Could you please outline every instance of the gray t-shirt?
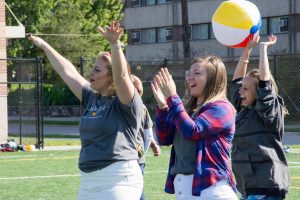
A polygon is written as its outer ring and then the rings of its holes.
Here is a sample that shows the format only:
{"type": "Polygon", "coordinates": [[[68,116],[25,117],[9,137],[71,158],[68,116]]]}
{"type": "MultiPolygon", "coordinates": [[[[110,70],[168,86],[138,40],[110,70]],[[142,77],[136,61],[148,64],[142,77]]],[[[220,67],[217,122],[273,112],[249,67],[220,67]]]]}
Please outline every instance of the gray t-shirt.
{"type": "Polygon", "coordinates": [[[138,160],[138,155],[134,143],[141,125],[141,119],[143,115],[143,102],[135,89],[133,100],[128,106],[121,103],[118,97],[112,97],[102,96],[90,88],[88,84],[84,86],[82,93],[82,101],[84,112],[80,122],[80,135],[82,148],[81,149],[79,160],[79,169],[85,172],[89,172],[101,169],[117,161],[126,160],[138,160]]]}
{"type": "MultiPolygon", "coordinates": [[[[137,142],[139,143],[142,148],[144,152],[144,153],[146,153],[144,148],[145,138],[145,129],[149,129],[153,127],[153,123],[151,119],[150,115],[146,106],[144,104],[143,106],[143,115],[140,130],[139,129],[139,134],[137,138],[137,142]]],[[[141,164],[145,163],[145,154],[139,158],[138,162],[141,164]]]]}
{"type": "Polygon", "coordinates": [[[196,158],[196,143],[195,141],[187,140],[183,138],[182,134],[177,131],[175,134],[173,141],[174,148],[175,152],[175,161],[174,165],[171,169],[171,173],[172,175],[181,174],[186,174],[186,175],[190,174],[194,174],[196,158]]]}
{"type": "MultiPolygon", "coordinates": [[[[172,168],[170,173],[173,175],[179,174],[183,174],[187,175],[190,174],[194,174],[196,158],[196,146],[197,142],[196,141],[186,140],[178,130],[176,132],[173,140],[173,144],[175,152],[175,162],[172,168]]],[[[199,111],[193,114],[192,113],[191,118],[195,120],[195,119],[199,113],[199,111]]]]}

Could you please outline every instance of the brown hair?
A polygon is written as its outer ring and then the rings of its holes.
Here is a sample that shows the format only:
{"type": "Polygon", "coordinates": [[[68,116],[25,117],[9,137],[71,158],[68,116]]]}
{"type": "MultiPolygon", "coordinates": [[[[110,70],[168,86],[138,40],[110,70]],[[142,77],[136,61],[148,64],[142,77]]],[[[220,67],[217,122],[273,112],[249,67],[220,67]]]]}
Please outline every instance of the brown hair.
{"type": "MultiPolygon", "coordinates": [[[[207,72],[207,80],[203,93],[203,100],[202,105],[206,104],[207,103],[212,102],[218,99],[226,98],[227,84],[227,76],[226,69],[224,64],[220,58],[216,56],[208,56],[203,58],[199,57],[194,58],[192,64],[196,63],[200,63],[201,64],[206,68],[207,72]]],[[[190,113],[194,112],[197,107],[197,98],[191,96],[189,100],[187,101],[186,106],[188,113],[190,113]]]]}
{"type": "MultiPolygon", "coordinates": [[[[255,79],[256,81],[257,79],[256,83],[256,87],[258,87],[258,85],[260,78],[259,69],[255,68],[256,69],[253,69],[246,74],[246,76],[248,76],[255,79]]],[[[275,80],[271,74],[271,81],[273,86],[276,93],[277,96],[278,94],[278,88],[276,83],[275,80]]]]}
{"type": "MultiPolygon", "coordinates": [[[[258,84],[260,79],[259,69],[255,68],[256,69],[253,69],[246,74],[246,76],[253,78],[256,80],[256,88],[258,88],[258,84]]],[[[274,78],[270,72],[271,81],[272,85],[274,88],[275,94],[278,95],[279,95],[278,88],[274,78]]],[[[287,109],[285,108],[287,107],[283,107],[283,113],[284,115],[288,115],[289,114],[287,109]]]]}

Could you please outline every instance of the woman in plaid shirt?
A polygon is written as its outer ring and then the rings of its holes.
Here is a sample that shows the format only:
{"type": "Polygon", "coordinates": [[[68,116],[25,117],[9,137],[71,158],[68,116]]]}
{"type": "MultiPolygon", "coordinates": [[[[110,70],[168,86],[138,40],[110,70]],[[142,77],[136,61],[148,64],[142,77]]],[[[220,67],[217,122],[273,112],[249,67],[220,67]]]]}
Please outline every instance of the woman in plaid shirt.
{"type": "Polygon", "coordinates": [[[188,88],[191,96],[184,107],[182,102],[176,92],[176,87],[171,75],[166,68],[162,69],[155,77],[152,86],[153,92],[158,104],[155,120],[157,137],[159,144],[167,146],[172,144],[168,175],[165,188],[166,193],[175,194],[177,200],[198,199],[208,200],[217,199],[236,200],[237,198],[235,185],[230,164],[230,148],[235,129],[235,109],[226,98],[227,78],[226,70],[224,64],[219,57],[212,56],[204,58],[197,57],[191,65],[188,76],[188,88]]]}

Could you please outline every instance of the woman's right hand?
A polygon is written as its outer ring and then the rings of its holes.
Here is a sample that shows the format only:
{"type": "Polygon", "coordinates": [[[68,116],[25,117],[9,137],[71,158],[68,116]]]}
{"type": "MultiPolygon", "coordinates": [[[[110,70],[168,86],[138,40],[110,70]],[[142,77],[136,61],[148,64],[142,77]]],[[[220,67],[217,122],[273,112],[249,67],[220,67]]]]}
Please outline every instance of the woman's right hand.
{"type": "Polygon", "coordinates": [[[47,44],[42,38],[35,36],[31,34],[30,33],[28,39],[34,43],[35,45],[43,50],[44,50],[44,49],[47,44]]]}
{"type": "Polygon", "coordinates": [[[105,29],[104,28],[99,26],[98,29],[98,30],[106,40],[108,40],[110,44],[115,45],[117,45],[119,42],[120,37],[123,32],[123,28],[120,27],[120,23],[119,22],[115,22],[113,21],[110,26],[105,29]]]}
{"type": "Polygon", "coordinates": [[[158,104],[158,107],[161,109],[167,108],[168,107],[167,104],[165,97],[162,92],[159,86],[158,85],[158,81],[159,81],[157,77],[156,78],[155,76],[153,84],[152,82],[151,84],[151,88],[153,92],[155,98],[158,104]]]}
{"type": "Polygon", "coordinates": [[[254,38],[250,38],[250,39],[245,48],[245,49],[250,50],[259,43],[260,38],[259,34],[254,38]]]}

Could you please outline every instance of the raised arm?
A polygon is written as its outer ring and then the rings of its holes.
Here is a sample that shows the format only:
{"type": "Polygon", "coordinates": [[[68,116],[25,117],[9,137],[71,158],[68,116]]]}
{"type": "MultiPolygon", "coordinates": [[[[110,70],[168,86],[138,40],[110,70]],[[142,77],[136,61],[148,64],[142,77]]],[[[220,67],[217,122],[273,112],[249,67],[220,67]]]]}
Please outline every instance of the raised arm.
{"type": "Polygon", "coordinates": [[[45,53],[50,62],[54,69],[60,76],[74,94],[81,102],[82,98],[82,90],[85,83],[87,83],[87,80],[79,74],[75,67],[71,62],[66,59],[61,55],[46,42],[42,39],[38,37],[31,35],[30,35],[28,39],[32,41],[36,46],[42,49],[45,53]]]}
{"type": "Polygon", "coordinates": [[[104,38],[108,40],[111,46],[112,68],[113,76],[113,80],[116,87],[117,94],[120,100],[123,104],[127,105],[132,101],[134,94],[134,87],[130,77],[129,72],[127,66],[127,62],[124,54],[122,50],[121,45],[119,40],[123,30],[118,22],[112,22],[110,27],[108,27],[105,31],[102,27],[98,27],[99,32],[103,35],[104,38]]]}
{"type": "Polygon", "coordinates": [[[268,47],[276,43],[277,41],[277,37],[273,35],[271,35],[268,37],[268,41],[264,42],[260,42],[260,46],[259,44],[260,50],[260,55],[259,66],[260,80],[265,81],[270,80],[271,78],[271,73],[269,68],[269,64],[267,50],[268,47]]]}
{"type": "Polygon", "coordinates": [[[233,80],[235,80],[239,78],[243,78],[245,75],[247,70],[248,62],[249,64],[249,59],[252,49],[258,42],[260,38],[258,34],[254,39],[255,40],[250,40],[247,45],[243,50],[242,54],[239,60],[234,73],[232,81],[233,80]]]}

